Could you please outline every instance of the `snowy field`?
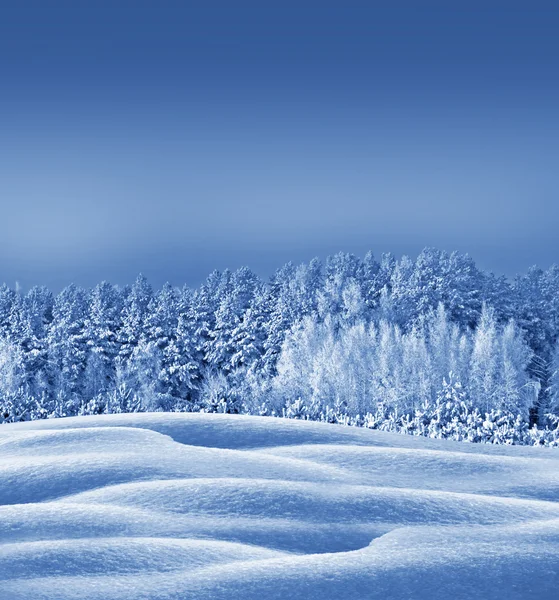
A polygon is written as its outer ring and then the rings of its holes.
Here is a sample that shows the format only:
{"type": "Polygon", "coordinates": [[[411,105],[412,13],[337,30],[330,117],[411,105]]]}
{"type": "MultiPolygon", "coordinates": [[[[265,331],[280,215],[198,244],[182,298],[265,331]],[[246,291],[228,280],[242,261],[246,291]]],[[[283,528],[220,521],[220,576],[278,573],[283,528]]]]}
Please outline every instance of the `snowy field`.
{"type": "Polygon", "coordinates": [[[522,599],[559,597],[559,453],[556,449],[470,445],[317,423],[256,417],[207,414],[154,413],[80,417],[0,426],[0,600],[249,599],[522,599]]]}

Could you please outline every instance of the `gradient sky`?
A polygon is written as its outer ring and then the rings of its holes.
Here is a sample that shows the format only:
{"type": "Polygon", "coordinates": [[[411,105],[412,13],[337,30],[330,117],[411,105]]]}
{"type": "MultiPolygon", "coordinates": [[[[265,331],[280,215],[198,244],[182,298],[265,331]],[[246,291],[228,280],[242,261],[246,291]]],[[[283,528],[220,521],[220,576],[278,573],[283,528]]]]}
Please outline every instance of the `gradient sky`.
{"type": "Polygon", "coordinates": [[[212,270],[246,264],[265,277],[288,260],[298,262],[337,251],[417,254],[426,245],[469,252],[482,267],[511,275],[535,263],[545,267],[559,260],[559,9],[557,2],[340,1],[294,2],[96,0],[20,1],[0,4],[0,280],[24,285],[45,284],[56,290],[73,281],[88,286],[104,279],[120,284],[130,283],[141,270],[157,287],[164,282],[197,284],[212,270]]]}

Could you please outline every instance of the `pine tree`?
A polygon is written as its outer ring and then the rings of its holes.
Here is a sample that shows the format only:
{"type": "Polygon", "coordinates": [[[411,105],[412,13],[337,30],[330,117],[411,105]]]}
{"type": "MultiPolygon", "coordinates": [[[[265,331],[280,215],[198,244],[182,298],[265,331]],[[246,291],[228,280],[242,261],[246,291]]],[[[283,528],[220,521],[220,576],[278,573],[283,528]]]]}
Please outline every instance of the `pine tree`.
{"type": "Polygon", "coordinates": [[[369,251],[365,256],[360,266],[358,279],[361,286],[361,291],[362,297],[369,311],[375,308],[375,285],[376,285],[381,267],[380,263],[376,260],[372,251],[369,251]]]}
{"type": "Polygon", "coordinates": [[[156,388],[158,393],[179,397],[180,391],[180,385],[175,376],[174,364],[176,359],[177,345],[177,332],[179,312],[179,295],[177,290],[167,282],[162,288],[151,300],[148,306],[148,314],[146,318],[146,342],[151,343],[157,350],[158,362],[160,369],[157,378],[156,388]]]}
{"type": "Polygon", "coordinates": [[[318,309],[320,317],[324,319],[327,315],[331,315],[335,317],[341,313],[344,307],[344,301],[343,297],[344,291],[350,285],[359,286],[360,275],[362,270],[362,266],[358,258],[352,254],[344,253],[339,253],[332,256],[328,257],[325,267],[325,275],[323,287],[319,294],[319,300],[318,309]]]}
{"type": "Polygon", "coordinates": [[[196,405],[201,378],[200,364],[196,360],[197,353],[195,341],[194,322],[191,318],[195,296],[191,290],[185,286],[178,295],[178,315],[175,335],[166,351],[169,388],[170,393],[178,402],[181,408],[191,409],[196,405]]]}
{"type": "Polygon", "coordinates": [[[44,287],[34,287],[23,297],[21,309],[22,331],[19,343],[24,355],[24,361],[26,368],[27,393],[37,398],[43,397],[51,397],[53,384],[53,375],[48,353],[47,331],[53,318],[53,308],[54,300],[50,291],[44,287]]]}
{"type": "Polygon", "coordinates": [[[211,344],[205,358],[210,368],[215,371],[222,371],[226,374],[236,367],[233,359],[237,350],[234,337],[243,321],[245,313],[249,308],[260,284],[258,277],[247,268],[241,268],[233,273],[229,289],[223,296],[215,314],[215,328],[210,332],[211,344]]]}
{"type": "MultiPolygon", "coordinates": [[[[447,310],[450,320],[464,330],[468,328],[474,328],[480,317],[482,308],[482,294],[485,283],[483,274],[478,269],[470,256],[453,252],[444,262],[442,271],[441,292],[441,300],[447,310]]],[[[491,299],[485,299],[489,305],[493,305],[491,299]]]]}
{"type": "Polygon", "coordinates": [[[418,256],[413,266],[413,271],[408,284],[408,293],[414,308],[411,312],[410,321],[416,321],[420,315],[426,314],[437,307],[443,300],[443,291],[445,283],[445,277],[448,273],[448,269],[445,268],[449,261],[448,254],[433,248],[425,248],[418,256]]]}
{"type": "Polygon", "coordinates": [[[412,321],[416,315],[415,298],[410,284],[414,273],[414,265],[410,258],[404,255],[395,265],[390,281],[390,285],[387,290],[392,308],[391,320],[405,330],[412,321]]]}
{"type": "MultiPolygon", "coordinates": [[[[54,300],[53,319],[49,328],[47,341],[51,371],[53,378],[53,397],[59,399],[68,404],[67,409],[72,411],[71,406],[84,396],[85,388],[84,374],[86,367],[88,352],[88,348],[86,332],[86,320],[88,316],[88,295],[85,290],[74,285],[70,285],[61,292],[54,300]]],[[[66,410],[62,408],[62,414],[66,414],[66,410]]]]}
{"type": "Polygon", "coordinates": [[[17,295],[15,291],[9,288],[5,283],[0,286],[0,339],[10,339],[13,326],[12,317],[13,314],[12,309],[16,301],[17,295]]]}
{"type": "Polygon", "coordinates": [[[123,300],[122,317],[122,326],[119,332],[119,354],[118,358],[119,364],[124,365],[129,359],[135,348],[139,343],[141,339],[146,337],[147,333],[146,328],[146,322],[149,312],[149,305],[153,298],[153,289],[145,277],[140,274],[123,300]]]}
{"type": "Polygon", "coordinates": [[[119,332],[121,325],[121,297],[117,288],[106,282],[102,282],[92,290],[90,298],[89,311],[85,327],[85,332],[88,348],[88,354],[85,374],[84,391],[87,399],[91,399],[114,388],[116,373],[116,358],[119,352],[119,332]]]}
{"type": "Polygon", "coordinates": [[[25,366],[23,357],[23,353],[16,343],[7,339],[0,339],[0,423],[5,422],[12,422],[26,419],[28,407],[27,406],[24,388],[25,382],[25,366]]]}
{"type": "Polygon", "coordinates": [[[365,297],[368,306],[373,310],[378,310],[381,296],[383,293],[387,298],[391,298],[392,288],[391,284],[393,273],[396,267],[396,259],[391,253],[384,253],[381,257],[381,261],[377,273],[372,279],[372,283],[365,297]]]}
{"type": "Polygon", "coordinates": [[[155,342],[140,338],[126,363],[118,369],[116,390],[121,386],[125,390],[129,390],[132,396],[132,403],[136,404],[144,410],[171,409],[166,403],[167,394],[162,393],[160,382],[162,366],[162,352],[155,342]]]}
{"type": "Polygon", "coordinates": [[[265,324],[269,317],[268,308],[268,291],[263,285],[259,285],[251,302],[237,326],[232,333],[232,343],[235,350],[230,362],[232,370],[244,369],[255,373],[261,370],[263,366],[264,346],[266,338],[265,324]]]}
{"type": "Polygon", "coordinates": [[[230,276],[227,271],[224,275],[214,270],[198,290],[194,291],[185,312],[179,316],[177,327],[177,336],[181,341],[196,368],[190,372],[193,385],[191,392],[192,402],[197,401],[204,374],[210,368],[205,358],[211,347],[212,341],[211,333],[215,328],[215,314],[222,295],[227,286],[230,276]]]}

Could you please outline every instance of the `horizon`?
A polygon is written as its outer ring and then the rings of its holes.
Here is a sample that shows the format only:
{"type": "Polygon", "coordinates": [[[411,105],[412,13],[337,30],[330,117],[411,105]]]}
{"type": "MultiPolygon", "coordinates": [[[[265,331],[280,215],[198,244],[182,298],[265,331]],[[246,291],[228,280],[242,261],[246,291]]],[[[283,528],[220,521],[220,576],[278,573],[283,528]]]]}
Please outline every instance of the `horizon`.
{"type": "MultiPolygon", "coordinates": [[[[308,259],[297,262],[293,261],[287,261],[275,267],[271,273],[262,273],[255,270],[248,264],[241,264],[232,268],[228,267],[212,269],[197,281],[190,283],[186,281],[175,281],[165,280],[158,284],[153,281],[146,273],[139,271],[130,280],[122,282],[115,282],[105,278],[94,282],[90,285],[84,285],[75,281],[70,281],[57,287],[53,287],[39,283],[33,283],[29,285],[24,285],[18,280],[12,283],[3,280],[0,283],[25,294],[34,287],[45,287],[53,293],[57,294],[70,285],[76,285],[90,291],[100,283],[108,283],[120,289],[130,286],[140,277],[144,277],[156,292],[161,289],[164,285],[168,284],[177,289],[185,287],[192,289],[199,288],[213,272],[223,273],[227,271],[233,272],[239,269],[246,268],[255,274],[262,282],[267,283],[271,281],[276,271],[287,264],[292,264],[296,267],[303,264],[307,264],[316,259],[320,261],[323,267],[329,257],[339,254],[350,254],[362,260],[370,250],[361,254],[339,251],[323,256],[314,256],[308,259]]],[[[398,261],[405,257],[410,258],[414,263],[421,252],[432,249],[450,255],[455,252],[462,256],[466,256],[472,259],[477,269],[482,272],[497,277],[503,277],[511,284],[516,277],[524,275],[532,268],[540,269],[545,272],[558,266],[558,262],[546,266],[535,264],[529,266],[526,270],[511,274],[502,273],[486,268],[478,262],[474,256],[467,252],[450,251],[426,245],[418,254],[405,254],[398,255],[392,252],[373,253],[374,258],[380,263],[383,254],[392,255],[398,261]]]]}

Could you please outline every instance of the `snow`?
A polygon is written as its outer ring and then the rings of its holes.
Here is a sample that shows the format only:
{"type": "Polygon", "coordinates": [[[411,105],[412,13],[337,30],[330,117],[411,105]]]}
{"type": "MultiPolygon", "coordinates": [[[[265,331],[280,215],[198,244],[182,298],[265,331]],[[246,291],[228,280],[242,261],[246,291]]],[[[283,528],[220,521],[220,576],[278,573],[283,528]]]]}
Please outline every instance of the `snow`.
{"type": "Polygon", "coordinates": [[[457,443],[319,423],[250,416],[167,413],[143,413],[81,417],[11,424],[0,427],[0,596],[1,600],[256,599],[430,599],[464,598],[520,599],[556,596],[559,583],[559,452],[555,449],[457,443]]]}

